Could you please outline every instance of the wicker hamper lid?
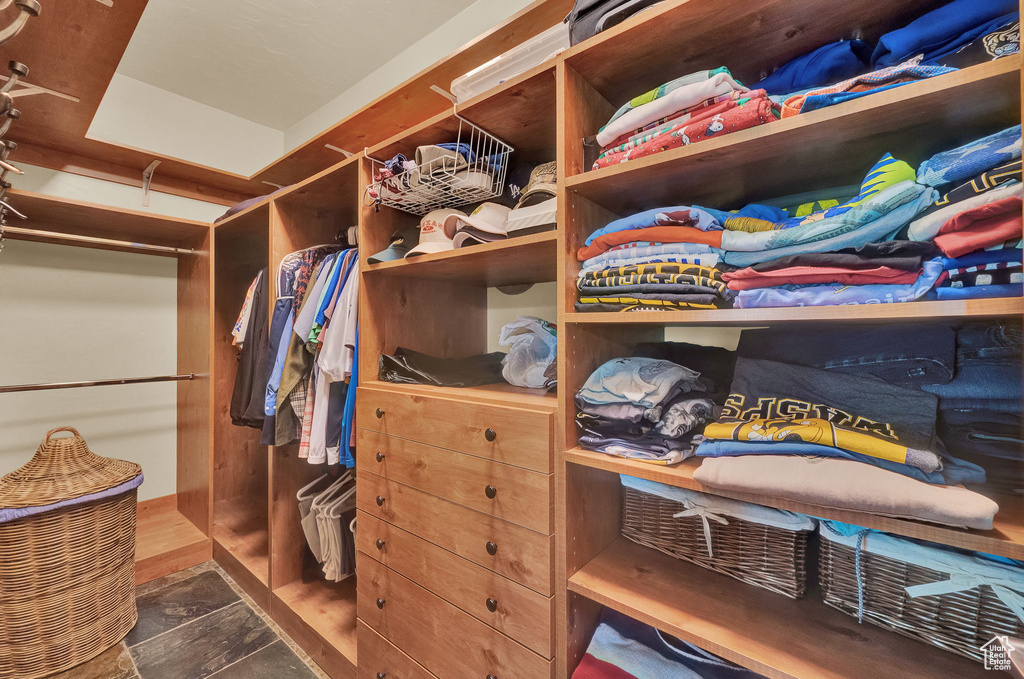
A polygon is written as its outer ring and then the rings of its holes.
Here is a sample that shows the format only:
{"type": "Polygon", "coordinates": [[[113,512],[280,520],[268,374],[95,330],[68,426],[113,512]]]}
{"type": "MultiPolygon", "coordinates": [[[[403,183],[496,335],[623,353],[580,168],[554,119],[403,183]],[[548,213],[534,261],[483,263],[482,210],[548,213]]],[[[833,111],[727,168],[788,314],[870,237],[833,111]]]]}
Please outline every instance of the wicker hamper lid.
{"type": "Polygon", "coordinates": [[[33,457],[26,465],[0,478],[0,508],[17,508],[40,507],[69,501],[103,492],[127,483],[141,475],[142,469],[138,464],[99,456],[92,452],[76,429],[69,427],[59,427],[48,432],[33,457]],[[56,432],[72,432],[72,437],[52,438],[56,432]]]}

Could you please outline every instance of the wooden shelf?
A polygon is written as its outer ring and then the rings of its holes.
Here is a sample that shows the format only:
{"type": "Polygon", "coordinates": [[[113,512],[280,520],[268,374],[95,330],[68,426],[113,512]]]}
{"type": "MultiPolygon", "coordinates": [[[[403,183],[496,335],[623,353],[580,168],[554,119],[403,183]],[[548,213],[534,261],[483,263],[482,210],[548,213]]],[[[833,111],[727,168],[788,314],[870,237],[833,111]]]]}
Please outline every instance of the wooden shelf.
{"type": "MultiPolygon", "coordinates": [[[[14,189],[9,189],[5,198],[16,209],[26,215],[28,219],[10,221],[10,226],[41,230],[73,235],[78,235],[164,246],[190,248],[210,232],[209,223],[168,217],[158,214],[108,206],[14,189]]],[[[7,238],[58,243],[65,241],[8,233],[7,238]]],[[[130,249],[104,245],[86,245],[92,247],[122,251],[138,251],[130,249]]]]}
{"type": "Polygon", "coordinates": [[[615,473],[629,475],[673,486],[699,491],[826,519],[836,520],[905,536],[1016,559],[1024,559],[1024,499],[1007,496],[993,496],[1000,508],[991,531],[958,529],[904,519],[893,518],[849,510],[829,508],[770,496],[728,492],[705,487],[693,478],[693,473],[700,465],[700,458],[691,458],[677,465],[669,467],[630,460],[576,448],[566,452],[566,460],[572,463],[615,473]]]}
{"type": "Polygon", "coordinates": [[[856,679],[897,676],[908,679],[982,678],[990,675],[982,665],[942,650],[857,620],[823,604],[817,591],[810,591],[806,599],[795,601],[619,538],[569,579],[568,589],[773,679],[856,679]]]}
{"type": "Polygon", "coordinates": [[[557,394],[543,390],[518,387],[505,383],[499,383],[474,387],[459,388],[455,387],[439,387],[424,385],[400,384],[374,380],[361,383],[360,388],[384,389],[418,395],[465,399],[502,405],[557,410],[557,394]]]}
{"type": "Polygon", "coordinates": [[[136,584],[141,584],[207,561],[212,557],[212,540],[176,509],[177,496],[172,495],[139,503],[136,531],[135,574],[136,584]]]}
{"type": "Polygon", "coordinates": [[[682,203],[722,207],[815,189],[861,183],[864,174],[886,151],[915,166],[935,153],[1018,123],[1020,106],[1019,71],[1022,61],[1018,54],[1001,59],[749,129],[620,164],[571,176],[566,181],[566,189],[593,200],[617,214],[682,203]],[[942,135],[933,133],[937,124],[942,126],[942,135]]]}
{"type": "Polygon", "coordinates": [[[214,521],[213,536],[217,546],[225,551],[266,588],[269,575],[268,523],[265,509],[258,511],[267,503],[244,498],[235,498],[216,502],[214,508],[214,521]]]}
{"type": "Polygon", "coordinates": [[[768,308],[760,309],[724,309],[708,310],[631,312],[627,313],[601,312],[573,312],[565,314],[565,323],[590,324],[640,325],[644,324],[682,326],[745,326],[769,323],[791,323],[824,321],[879,322],[899,320],[946,321],[967,318],[987,318],[1005,316],[1018,316],[1024,313],[1024,298],[994,298],[988,299],[945,301],[925,301],[891,304],[768,308]]]}
{"type": "Polygon", "coordinates": [[[356,624],[356,581],[354,577],[338,583],[331,583],[321,580],[304,581],[298,580],[273,591],[272,616],[311,656],[318,665],[332,676],[344,676],[354,673],[357,659],[356,624]]]}
{"type": "Polygon", "coordinates": [[[557,252],[556,247],[557,233],[553,231],[518,237],[495,243],[481,244],[440,253],[422,255],[411,258],[367,265],[363,272],[383,275],[401,275],[417,278],[461,283],[489,287],[555,281],[556,277],[557,252]]]}

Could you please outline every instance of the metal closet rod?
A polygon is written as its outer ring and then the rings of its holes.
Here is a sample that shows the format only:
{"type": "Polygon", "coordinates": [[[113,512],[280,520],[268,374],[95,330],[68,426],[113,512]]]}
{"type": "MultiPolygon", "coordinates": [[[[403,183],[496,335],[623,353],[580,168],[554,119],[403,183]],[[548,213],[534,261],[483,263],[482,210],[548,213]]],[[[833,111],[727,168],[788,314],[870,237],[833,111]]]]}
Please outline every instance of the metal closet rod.
{"type": "Polygon", "coordinates": [[[194,254],[194,250],[190,249],[140,243],[95,237],[8,226],[4,226],[2,230],[5,235],[18,235],[31,236],[85,243],[114,246],[156,252],[161,252],[177,254],[194,254]]]}
{"type": "Polygon", "coordinates": [[[22,392],[85,387],[148,383],[192,380],[196,377],[194,372],[189,374],[173,375],[93,381],[63,382],[18,385],[0,386],[0,393],[22,392]]]}

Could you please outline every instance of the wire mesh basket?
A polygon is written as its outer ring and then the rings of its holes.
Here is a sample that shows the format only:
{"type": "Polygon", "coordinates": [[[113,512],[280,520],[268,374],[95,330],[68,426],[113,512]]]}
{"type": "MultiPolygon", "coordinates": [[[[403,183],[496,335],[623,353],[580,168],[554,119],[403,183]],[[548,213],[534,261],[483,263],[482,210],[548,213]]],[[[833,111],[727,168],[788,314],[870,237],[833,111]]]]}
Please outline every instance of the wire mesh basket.
{"type": "Polygon", "coordinates": [[[421,216],[440,208],[447,208],[482,202],[500,197],[504,190],[509,158],[513,148],[493,135],[456,114],[458,131],[454,142],[418,147],[412,160],[400,154],[385,162],[371,157],[374,181],[366,190],[366,197],[374,203],[390,206],[402,211],[421,216]]]}

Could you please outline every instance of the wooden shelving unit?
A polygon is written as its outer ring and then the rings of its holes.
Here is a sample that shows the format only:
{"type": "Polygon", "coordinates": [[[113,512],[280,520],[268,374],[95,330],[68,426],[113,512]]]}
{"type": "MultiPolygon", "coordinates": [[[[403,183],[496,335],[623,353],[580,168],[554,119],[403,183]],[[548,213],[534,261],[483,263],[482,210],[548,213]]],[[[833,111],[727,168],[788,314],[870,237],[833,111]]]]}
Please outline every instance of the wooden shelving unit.
{"type": "Polygon", "coordinates": [[[177,497],[172,495],[153,500],[141,502],[138,509],[136,532],[136,551],[135,556],[136,584],[141,584],[207,561],[212,557],[212,540],[177,509],[177,497]]]}
{"type": "Polygon", "coordinates": [[[620,611],[675,636],[774,679],[854,679],[895,676],[920,679],[988,677],[988,672],[979,664],[868,624],[859,624],[856,619],[828,607],[813,590],[805,599],[796,601],[678,560],[619,537],[568,579],[570,591],[620,611]]]}

